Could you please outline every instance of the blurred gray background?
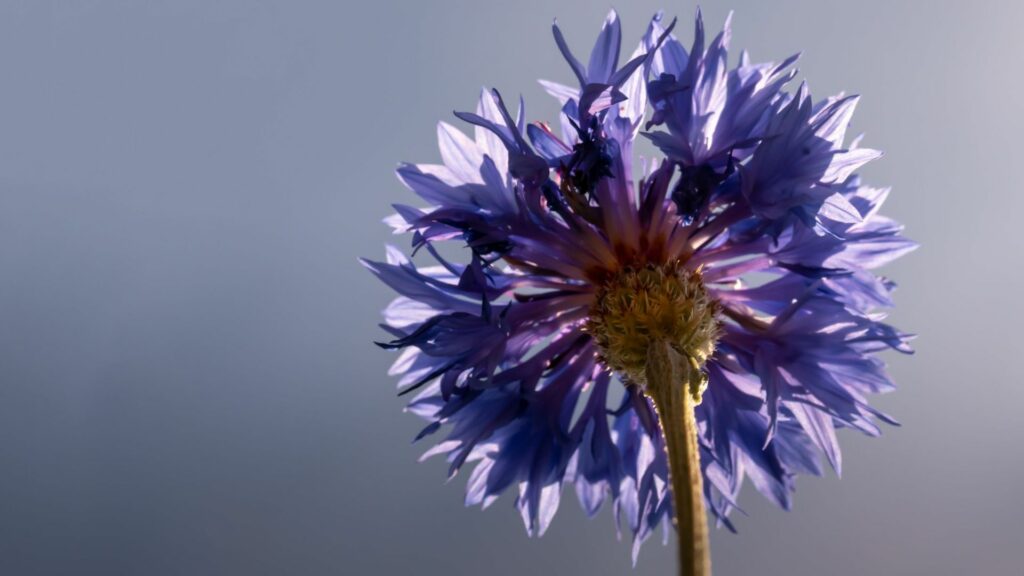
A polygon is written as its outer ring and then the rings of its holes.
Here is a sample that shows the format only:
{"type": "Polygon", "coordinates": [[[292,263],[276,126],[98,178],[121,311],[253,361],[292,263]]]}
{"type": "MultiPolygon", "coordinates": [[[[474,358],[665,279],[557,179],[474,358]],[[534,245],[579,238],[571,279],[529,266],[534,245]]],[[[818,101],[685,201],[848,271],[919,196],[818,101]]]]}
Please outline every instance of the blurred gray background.
{"type": "MultiPolygon", "coordinates": [[[[358,255],[381,257],[390,232],[380,222],[392,202],[412,200],[391,174],[398,160],[436,161],[434,122],[473,105],[482,84],[526,96],[531,119],[554,120],[556,108],[534,79],[572,79],[550,38],[549,21],[557,16],[577,54],[587,54],[609,4],[602,1],[144,2],[7,0],[0,3],[0,574],[198,575],[211,574],[672,574],[675,552],[652,539],[632,572],[628,541],[617,542],[609,511],[588,522],[570,494],[545,538],[528,539],[509,497],[485,512],[462,508],[464,475],[445,485],[443,460],[415,463],[424,446],[409,445],[421,422],[405,413],[385,370],[393,356],[372,346],[379,310],[392,296],[355,262],[358,255]]],[[[1024,131],[1022,9],[1020,2],[850,2],[733,0],[704,2],[708,28],[718,31],[729,8],[735,8],[734,48],[748,47],[757,61],[805,51],[799,67],[817,97],[845,90],[865,94],[852,128],[888,154],[865,172],[870,182],[895,187],[886,212],[904,222],[923,248],[886,271],[901,283],[894,323],[920,334],[917,356],[892,358],[899,391],[877,402],[904,422],[875,441],[845,432],[845,477],[801,478],[793,512],[778,511],[747,487],[736,536],[720,530],[712,536],[716,575],[1023,574],[1024,536],[1020,298],[1024,271],[1017,217],[1023,209],[1015,147],[1024,131]]],[[[681,39],[691,42],[693,2],[620,1],[628,54],[658,7],[679,16],[681,39]]]]}

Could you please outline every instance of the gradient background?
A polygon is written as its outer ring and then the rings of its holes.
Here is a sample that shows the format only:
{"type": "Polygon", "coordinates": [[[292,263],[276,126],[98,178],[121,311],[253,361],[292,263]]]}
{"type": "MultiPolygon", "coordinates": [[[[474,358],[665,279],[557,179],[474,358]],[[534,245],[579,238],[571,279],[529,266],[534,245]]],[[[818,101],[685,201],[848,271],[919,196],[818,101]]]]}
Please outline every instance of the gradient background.
{"type": "MultiPolygon", "coordinates": [[[[549,20],[557,15],[577,53],[587,53],[609,4],[583,1],[307,2],[6,2],[0,11],[0,574],[208,575],[213,574],[671,574],[675,551],[649,541],[631,573],[628,541],[617,542],[608,509],[587,522],[571,494],[544,539],[528,539],[508,496],[486,512],[462,507],[464,475],[445,486],[443,461],[414,462],[424,447],[409,445],[420,421],[406,414],[385,371],[393,356],[372,346],[379,310],[392,296],[355,262],[358,255],[381,257],[390,233],[380,222],[392,202],[412,199],[391,174],[398,160],[436,161],[434,125],[454,108],[472,109],[481,84],[526,96],[532,119],[554,119],[555,106],[533,79],[572,79],[550,38],[549,20]]],[[[920,334],[917,356],[892,358],[900,392],[877,401],[905,424],[874,440],[843,432],[845,476],[800,479],[794,511],[780,512],[747,487],[737,537],[721,530],[712,535],[716,575],[1021,574],[1024,549],[1022,378],[1019,293],[1024,275],[1017,215],[1024,209],[1018,178],[1024,20],[1019,2],[763,1],[705,2],[709,29],[718,30],[729,7],[736,9],[734,47],[748,47],[757,61],[806,51],[799,67],[818,97],[845,89],[865,94],[853,128],[888,155],[865,171],[870,182],[895,186],[887,211],[924,247],[886,271],[901,283],[894,323],[920,334]]],[[[619,2],[629,53],[658,6],[681,16],[680,36],[689,45],[693,3],[619,2]]]]}

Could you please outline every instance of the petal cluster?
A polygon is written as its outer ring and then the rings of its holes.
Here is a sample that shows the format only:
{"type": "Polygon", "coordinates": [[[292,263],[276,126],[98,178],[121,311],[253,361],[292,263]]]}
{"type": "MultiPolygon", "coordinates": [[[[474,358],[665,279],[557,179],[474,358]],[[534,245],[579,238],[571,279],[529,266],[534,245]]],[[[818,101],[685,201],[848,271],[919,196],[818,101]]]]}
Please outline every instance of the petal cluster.
{"type": "Polygon", "coordinates": [[[659,525],[667,529],[671,515],[666,460],[655,411],[639,389],[605,363],[588,323],[599,290],[624,269],[679,266],[699,277],[719,316],[718,344],[704,366],[709,382],[697,415],[707,508],[727,527],[744,480],[781,506],[789,507],[796,474],[823,474],[823,458],[839,473],[842,459],[835,430],[849,427],[873,436],[890,417],[869,406],[868,397],[894,387],[877,353],[890,349],[909,353],[909,336],[883,323],[895,284],[874,271],[914,248],[897,223],[877,213],[889,191],[863,185],[856,171],[880,153],[845,141],[857,97],[841,96],[815,101],[805,84],[787,92],[796,58],[755,65],[745,53],[729,67],[729,25],[707,44],[699,12],[691,45],[686,48],[656,14],[630,58],[621,58],[621,23],[613,11],[606,19],[585,67],[554,25],[555,42],[577,80],[574,86],[542,80],[543,87],[562,104],[557,130],[545,123],[527,123],[522,101],[514,116],[498,91],[483,90],[476,111],[455,114],[475,128],[472,137],[443,121],[437,128],[442,164],[401,164],[398,178],[423,201],[419,206],[398,205],[387,221],[429,265],[418,263],[391,247],[385,260],[363,263],[399,295],[385,311],[386,348],[400,350],[392,370],[402,394],[412,396],[407,410],[427,421],[417,440],[438,439],[424,456],[445,456],[451,475],[469,468],[466,503],[485,507],[510,490],[530,535],[544,534],[569,486],[589,515],[608,503],[618,524],[632,534],[634,552],[659,525]],[[637,137],[649,138],[664,157],[636,163],[632,148],[637,137]],[[462,263],[443,256],[445,243],[462,248],[462,263]]]}

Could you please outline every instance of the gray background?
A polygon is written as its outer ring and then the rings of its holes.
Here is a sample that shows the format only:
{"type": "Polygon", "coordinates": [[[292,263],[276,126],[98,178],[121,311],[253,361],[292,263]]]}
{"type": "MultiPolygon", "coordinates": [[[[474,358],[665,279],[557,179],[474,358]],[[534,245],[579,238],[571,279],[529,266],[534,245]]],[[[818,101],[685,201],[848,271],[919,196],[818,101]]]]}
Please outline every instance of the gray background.
{"type": "MultiPolygon", "coordinates": [[[[423,447],[409,445],[420,421],[406,414],[385,371],[392,356],[373,347],[379,310],[392,296],[355,263],[358,255],[381,257],[390,232],[379,222],[391,202],[412,200],[391,175],[397,160],[435,161],[434,125],[454,108],[471,109],[483,83],[526,96],[534,119],[554,119],[555,108],[533,79],[571,79],[549,36],[549,20],[557,15],[578,54],[588,51],[609,4],[577,1],[473,2],[54,2],[5,0],[0,8],[0,574],[630,574],[629,542],[617,542],[608,509],[588,522],[569,493],[547,536],[528,540],[508,497],[486,512],[461,507],[464,476],[444,485],[444,462],[415,463],[423,447]]],[[[887,270],[901,285],[894,322],[921,335],[916,357],[892,359],[900,391],[877,401],[904,423],[876,441],[845,433],[845,477],[801,478],[793,512],[776,510],[747,486],[737,535],[713,534],[715,574],[951,574],[1020,575],[1024,550],[1024,508],[1019,486],[1024,469],[1019,295],[1024,278],[1017,216],[1024,208],[1018,178],[1024,21],[1018,2],[734,2],[735,44],[766,60],[805,50],[800,67],[818,97],[845,89],[865,94],[853,127],[888,155],[866,171],[871,182],[895,186],[887,213],[904,221],[923,249],[887,270]]],[[[619,2],[630,51],[659,2],[619,2]]],[[[634,574],[671,574],[675,552],[653,540],[646,545],[634,574]]],[[[674,2],[663,7],[681,17],[680,35],[689,44],[694,4],[674,2]]],[[[709,29],[719,29],[728,6],[706,2],[709,29]]]]}

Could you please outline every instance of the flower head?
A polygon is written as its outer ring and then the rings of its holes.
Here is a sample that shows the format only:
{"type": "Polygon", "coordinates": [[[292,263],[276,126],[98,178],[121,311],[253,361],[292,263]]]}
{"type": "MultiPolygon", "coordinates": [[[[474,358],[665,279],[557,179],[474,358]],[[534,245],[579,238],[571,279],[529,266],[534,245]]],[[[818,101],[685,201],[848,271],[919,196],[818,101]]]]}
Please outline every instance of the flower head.
{"type": "Polygon", "coordinates": [[[385,261],[363,263],[400,295],[385,311],[385,328],[393,337],[381,346],[402,350],[390,373],[399,376],[400,394],[414,394],[408,409],[428,422],[418,438],[443,436],[425,455],[446,455],[452,474],[471,466],[465,503],[486,507],[511,488],[529,534],[545,533],[567,484],[590,515],[609,501],[618,523],[625,522],[633,535],[634,550],[669,517],[668,470],[657,414],[644,393],[643,362],[651,341],[665,342],[705,374],[703,390],[693,390],[706,506],[726,527],[744,479],[781,506],[788,508],[796,473],[822,474],[821,455],[838,473],[842,461],[835,430],[846,426],[876,436],[879,422],[893,420],[867,404],[868,396],[893,388],[877,353],[889,348],[908,353],[908,336],[882,322],[894,285],[873,270],[914,248],[896,223],[877,214],[888,191],[863,185],[855,171],[880,153],[843,142],[857,98],[812,99],[806,85],[786,93],[795,57],[777,64],[752,64],[746,53],[728,67],[729,25],[706,46],[700,13],[688,51],[656,15],[633,55],[620,66],[620,22],[614,11],[607,17],[586,67],[572,54],[556,24],[554,38],[578,84],[541,83],[562,104],[559,135],[545,123],[526,124],[522,101],[515,117],[498,91],[482,91],[476,112],[455,114],[476,127],[473,138],[444,122],[437,127],[442,164],[401,165],[397,176],[427,204],[423,207],[399,206],[387,222],[437,263],[421,267],[392,247],[385,261]],[[633,142],[643,131],[665,158],[634,166],[633,142]],[[465,265],[450,261],[435,248],[445,242],[465,247],[465,265]]]}

